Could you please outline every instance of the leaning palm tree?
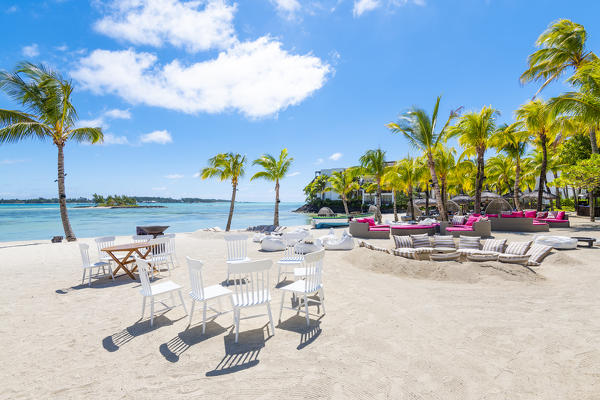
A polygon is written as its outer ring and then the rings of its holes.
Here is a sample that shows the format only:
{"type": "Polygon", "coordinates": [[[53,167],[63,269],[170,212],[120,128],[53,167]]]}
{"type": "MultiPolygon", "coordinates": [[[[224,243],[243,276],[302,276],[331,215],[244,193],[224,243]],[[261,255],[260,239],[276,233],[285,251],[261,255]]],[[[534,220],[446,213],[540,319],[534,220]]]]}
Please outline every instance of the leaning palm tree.
{"type": "Polygon", "coordinates": [[[568,69],[573,69],[577,70],[587,63],[598,59],[595,54],[586,50],[586,44],[587,34],[583,26],[575,23],[567,19],[561,19],[552,23],[539,37],[536,42],[536,46],[540,48],[530,55],[528,59],[528,68],[520,77],[521,82],[538,81],[543,82],[541,87],[536,93],[534,98],[551,82],[557,79],[568,69]]]}
{"type": "Polygon", "coordinates": [[[477,173],[476,178],[474,206],[475,213],[480,213],[481,209],[481,193],[483,188],[483,184],[485,171],[485,164],[484,159],[486,151],[490,144],[490,139],[496,129],[496,118],[500,113],[496,110],[485,105],[479,112],[470,112],[462,116],[456,125],[449,129],[449,137],[459,136],[459,144],[465,149],[462,156],[476,156],[477,173]]]}
{"type": "Polygon", "coordinates": [[[339,194],[344,206],[345,214],[349,216],[349,211],[347,202],[348,196],[352,191],[359,190],[360,186],[356,179],[358,176],[360,171],[356,168],[349,168],[342,171],[334,171],[328,180],[330,185],[324,190],[328,191],[332,191],[339,194]]]}
{"type": "Polygon", "coordinates": [[[448,119],[440,131],[436,133],[436,126],[438,122],[438,114],[441,97],[437,97],[436,103],[431,117],[422,109],[414,107],[400,116],[397,122],[389,123],[385,126],[394,133],[402,133],[407,140],[416,148],[422,151],[427,158],[427,165],[430,172],[432,184],[441,218],[445,221],[448,219],[446,208],[442,199],[437,175],[435,170],[434,149],[438,143],[445,140],[449,124],[456,115],[458,110],[451,112],[448,119]]]}
{"type": "Polygon", "coordinates": [[[547,178],[548,150],[548,144],[552,142],[552,139],[557,137],[560,130],[563,124],[561,120],[556,118],[551,108],[547,103],[538,99],[527,103],[523,105],[515,112],[517,120],[522,128],[528,132],[529,136],[533,139],[541,154],[541,164],[539,170],[537,210],[541,211],[542,206],[543,194],[547,178]]]}
{"type": "Polygon", "coordinates": [[[208,167],[203,168],[201,171],[201,178],[206,179],[216,177],[222,181],[229,180],[231,181],[232,191],[229,214],[226,227],[226,231],[230,231],[236,197],[237,187],[239,183],[239,179],[244,176],[245,170],[246,157],[239,154],[229,153],[220,153],[208,160],[208,167]]]}
{"type": "Polygon", "coordinates": [[[526,153],[529,136],[528,132],[520,129],[520,123],[501,126],[494,134],[490,140],[491,146],[498,150],[503,152],[513,161],[515,166],[514,175],[513,198],[516,207],[520,212],[521,208],[519,197],[519,194],[521,174],[521,163],[526,153]]]}
{"type": "Polygon", "coordinates": [[[277,159],[271,155],[267,154],[262,155],[261,157],[253,161],[253,165],[259,165],[264,169],[256,173],[250,178],[252,180],[261,178],[270,181],[275,182],[275,196],[274,225],[279,227],[279,198],[280,180],[285,177],[294,159],[288,156],[287,149],[284,148],[280,153],[279,158],[277,159]]]}
{"type": "Polygon", "coordinates": [[[14,72],[0,71],[0,90],[4,91],[8,96],[25,108],[24,111],[0,109],[0,143],[10,143],[28,139],[51,140],[58,150],[58,174],[57,178],[60,213],[66,240],[75,242],[76,238],[71,227],[67,211],[66,202],[64,163],[64,147],[70,141],[94,143],[103,142],[103,134],[101,128],[83,127],[75,127],[78,117],[75,108],[71,102],[71,95],[73,91],[73,86],[71,82],[63,78],[58,72],[50,70],[46,66],[23,62],[17,66],[14,72]]]}
{"type": "Polygon", "coordinates": [[[381,223],[381,213],[382,181],[386,166],[385,156],[386,152],[380,149],[369,150],[362,155],[359,160],[363,174],[370,179],[372,179],[374,184],[376,187],[376,204],[379,211],[376,216],[379,223],[381,223]]]}

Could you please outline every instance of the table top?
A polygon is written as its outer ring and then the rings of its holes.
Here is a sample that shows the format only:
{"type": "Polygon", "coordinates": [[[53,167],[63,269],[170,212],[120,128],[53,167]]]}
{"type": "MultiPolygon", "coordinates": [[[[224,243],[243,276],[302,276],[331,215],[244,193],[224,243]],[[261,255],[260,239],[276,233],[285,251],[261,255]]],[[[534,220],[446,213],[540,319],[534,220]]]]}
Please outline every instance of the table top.
{"type": "Polygon", "coordinates": [[[128,251],[144,248],[146,248],[152,246],[152,244],[148,242],[142,242],[140,243],[131,243],[112,246],[104,248],[101,250],[104,251],[109,252],[128,251]]]}

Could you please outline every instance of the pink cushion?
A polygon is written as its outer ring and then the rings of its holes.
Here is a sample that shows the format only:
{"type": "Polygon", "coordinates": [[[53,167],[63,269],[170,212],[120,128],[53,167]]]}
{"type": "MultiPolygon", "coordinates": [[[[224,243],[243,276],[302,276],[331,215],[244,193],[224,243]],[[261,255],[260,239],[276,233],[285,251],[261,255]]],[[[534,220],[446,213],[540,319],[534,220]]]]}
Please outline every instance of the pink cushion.
{"type": "Polygon", "coordinates": [[[470,215],[466,223],[464,224],[467,226],[472,226],[474,222],[478,221],[480,217],[476,217],[472,215],[470,215]]]}
{"type": "Polygon", "coordinates": [[[390,227],[390,225],[386,225],[382,224],[383,225],[371,225],[370,228],[372,227],[373,228],[385,228],[389,229],[390,227]]]}
{"type": "Polygon", "coordinates": [[[537,211],[525,211],[525,213],[524,214],[526,218],[535,218],[537,213],[535,212],[537,211]]]}
{"type": "Polygon", "coordinates": [[[390,228],[395,229],[430,229],[435,227],[435,225],[397,225],[390,228]]]}
{"type": "Polygon", "coordinates": [[[463,227],[453,226],[455,227],[450,227],[446,228],[446,231],[451,231],[449,232],[456,231],[471,231],[473,230],[472,226],[467,227],[463,227]]]}
{"type": "Polygon", "coordinates": [[[522,218],[524,217],[524,213],[523,211],[519,211],[517,212],[513,212],[512,215],[517,218],[522,218]]]}
{"type": "Polygon", "coordinates": [[[537,219],[534,221],[539,222],[547,222],[562,223],[566,223],[570,222],[566,220],[561,220],[554,218],[546,218],[544,219],[537,219]]]}
{"type": "Polygon", "coordinates": [[[369,231],[389,231],[389,228],[381,227],[369,227],[369,231]]]}
{"type": "Polygon", "coordinates": [[[489,218],[498,218],[498,214],[487,214],[485,215],[489,218]]]}
{"type": "Polygon", "coordinates": [[[365,218],[365,222],[366,222],[371,226],[375,226],[375,222],[373,218],[365,218]]]}
{"type": "Polygon", "coordinates": [[[365,219],[363,218],[358,218],[354,220],[355,222],[360,223],[366,223],[365,219]]]}
{"type": "Polygon", "coordinates": [[[560,211],[560,213],[559,211],[556,217],[557,220],[564,220],[565,216],[565,212],[564,211],[560,211]]]}
{"type": "Polygon", "coordinates": [[[471,215],[471,216],[475,217],[479,217],[482,215],[479,213],[474,213],[472,214],[471,215]]]}

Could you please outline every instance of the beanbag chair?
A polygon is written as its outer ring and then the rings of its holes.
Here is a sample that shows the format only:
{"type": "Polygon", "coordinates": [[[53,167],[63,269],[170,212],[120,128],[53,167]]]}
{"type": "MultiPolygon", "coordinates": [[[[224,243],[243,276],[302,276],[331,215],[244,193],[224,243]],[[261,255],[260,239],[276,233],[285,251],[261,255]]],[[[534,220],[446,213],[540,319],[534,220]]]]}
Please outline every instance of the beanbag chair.
{"type": "Polygon", "coordinates": [[[267,236],[262,239],[261,244],[261,249],[264,251],[272,252],[277,251],[281,251],[285,250],[286,246],[284,242],[281,238],[269,236],[267,236]]]}

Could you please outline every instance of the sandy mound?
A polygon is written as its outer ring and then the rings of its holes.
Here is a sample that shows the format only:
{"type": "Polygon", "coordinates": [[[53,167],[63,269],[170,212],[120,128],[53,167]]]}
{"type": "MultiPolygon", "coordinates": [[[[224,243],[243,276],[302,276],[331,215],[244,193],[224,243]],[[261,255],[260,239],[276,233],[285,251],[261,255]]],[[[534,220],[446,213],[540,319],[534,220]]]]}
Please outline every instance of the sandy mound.
{"type": "Polygon", "coordinates": [[[473,283],[485,280],[497,280],[527,282],[533,282],[546,279],[538,272],[519,265],[496,262],[442,262],[413,260],[363,248],[358,248],[345,255],[345,260],[356,267],[375,272],[419,279],[473,283]]]}

